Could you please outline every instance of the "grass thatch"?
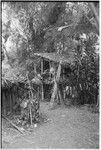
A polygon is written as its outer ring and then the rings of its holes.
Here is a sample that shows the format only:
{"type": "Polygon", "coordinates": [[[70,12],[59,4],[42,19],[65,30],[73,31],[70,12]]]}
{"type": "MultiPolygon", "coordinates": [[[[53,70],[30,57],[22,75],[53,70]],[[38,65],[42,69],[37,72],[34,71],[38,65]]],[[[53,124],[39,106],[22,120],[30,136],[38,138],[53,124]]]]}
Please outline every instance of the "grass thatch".
{"type": "Polygon", "coordinates": [[[22,70],[22,68],[19,69],[18,67],[14,68],[16,67],[12,68],[9,64],[7,64],[4,62],[2,62],[2,88],[6,88],[10,87],[14,84],[16,84],[20,82],[25,82],[26,78],[26,77],[21,74],[22,70]]]}
{"type": "Polygon", "coordinates": [[[68,64],[73,65],[75,61],[74,57],[74,53],[72,52],[67,55],[60,54],[56,53],[34,53],[35,56],[39,56],[49,60],[51,61],[58,62],[61,60],[62,60],[62,64],[68,64]]]}

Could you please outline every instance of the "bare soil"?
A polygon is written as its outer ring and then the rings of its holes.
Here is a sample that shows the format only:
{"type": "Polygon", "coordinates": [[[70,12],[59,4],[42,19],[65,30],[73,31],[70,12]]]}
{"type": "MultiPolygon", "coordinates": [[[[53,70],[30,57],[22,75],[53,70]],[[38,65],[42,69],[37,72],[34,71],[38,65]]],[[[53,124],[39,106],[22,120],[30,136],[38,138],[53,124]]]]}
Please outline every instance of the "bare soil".
{"type": "Polygon", "coordinates": [[[44,123],[40,124],[36,127],[33,129],[31,133],[27,133],[23,135],[22,135],[15,129],[11,127],[7,127],[7,125],[10,126],[8,122],[3,119],[2,124],[2,148],[31,148],[36,149],[36,148],[63,149],[82,149],[80,148],[87,149],[98,149],[99,147],[99,114],[89,112],[86,106],[78,108],[76,107],[65,108],[63,107],[59,107],[53,110],[49,109],[49,103],[47,102],[42,102],[41,105],[40,109],[42,113],[48,119],[45,119],[44,123]]]}

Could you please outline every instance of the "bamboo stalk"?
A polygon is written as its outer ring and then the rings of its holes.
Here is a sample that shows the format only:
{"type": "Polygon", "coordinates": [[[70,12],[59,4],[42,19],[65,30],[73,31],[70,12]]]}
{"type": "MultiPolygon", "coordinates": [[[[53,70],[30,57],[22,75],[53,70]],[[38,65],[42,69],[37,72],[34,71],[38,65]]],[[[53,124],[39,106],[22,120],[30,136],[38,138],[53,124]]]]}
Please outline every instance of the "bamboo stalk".
{"type": "MultiPolygon", "coordinates": [[[[43,69],[43,57],[41,60],[41,75],[42,75],[44,70],[43,69]]],[[[43,82],[42,83],[42,92],[41,90],[42,94],[42,102],[44,99],[44,93],[43,82]]]]}

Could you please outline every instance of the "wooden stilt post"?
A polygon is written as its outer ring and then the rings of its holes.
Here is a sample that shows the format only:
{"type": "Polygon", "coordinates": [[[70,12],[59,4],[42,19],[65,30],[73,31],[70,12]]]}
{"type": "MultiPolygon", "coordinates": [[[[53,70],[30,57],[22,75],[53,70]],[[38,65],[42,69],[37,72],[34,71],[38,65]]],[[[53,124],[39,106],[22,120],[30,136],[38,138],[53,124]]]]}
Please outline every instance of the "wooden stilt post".
{"type": "MultiPolygon", "coordinates": [[[[49,71],[51,68],[51,60],[49,63],[49,71]]],[[[50,76],[51,78],[51,75],[50,76]]]]}
{"type": "Polygon", "coordinates": [[[34,71],[36,74],[36,64],[34,62],[34,71]]]}
{"type": "Polygon", "coordinates": [[[64,102],[66,97],[65,87],[63,89],[63,94],[64,102]]]}
{"type": "Polygon", "coordinates": [[[39,110],[38,110],[40,114],[40,103],[39,92],[39,86],[37,89],[37,96],[38,104],[38,108],[39,110]]]}
{"type": "Polygon", "coordinates": [[[60,100],[60,104],[63,105],[63,99],[59,88],[58,91],[60,100]]]}
{"type": "MultiPolygon", "coordinates": [[[[12,104],[12,109],[13,111],[14,102],[16,98],[16,96],[14,92],[15,98],[13,98],[13,90],[11,90],[11,94],[12,104]]],[[[14,91],[15,93],[15,90],[14,91]]]]}
{"type": "Polygon", "coordinates": [[[29,91],[30,103],[29,113],[30,115],[30,123],[32,126],[32,99],[34,99],[33,91],[32,90],[30,81],[28,77],[28,71],[27,73],[27,78],[30,90],[29,91]]]}
{"type": "Polygon", "coordinates": [[[14,107],[15,101],[18,101],[18,90],[16,85],[14,88],[14,94],[13,92],[12,97],[13,97],[13,94],[16,96],[13,98],[13,105],[14,107]]]}
{"type": "MultiPolygon", "coordinates": [[[[41,76],[43,73],[43,57],[41,60],[41,76]]],[[[44,99],[44,94],[43,83],[42,84],[42,102],[44,99]]]]}
{"type": "Polygon", "coordinates": [[[10,92],[9,92],[10,104],[10,114],[12,111],[12,97],[10,92]]]}

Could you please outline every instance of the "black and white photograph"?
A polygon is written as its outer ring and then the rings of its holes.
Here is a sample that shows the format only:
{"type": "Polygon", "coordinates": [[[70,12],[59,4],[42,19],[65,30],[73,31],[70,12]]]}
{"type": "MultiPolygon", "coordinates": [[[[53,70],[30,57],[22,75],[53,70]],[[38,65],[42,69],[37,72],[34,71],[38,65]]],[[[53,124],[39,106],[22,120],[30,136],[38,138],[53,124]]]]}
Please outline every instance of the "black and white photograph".
{"type": "Polygon", "coordinates": [[[1,2],[1,148],[4,149],[100,149],[99,142],[99,134],[100,95],[100,70],[100,58],[100,41],[99,24],[100,20],[99,16],[100,10],[99,1],[24,1],[2,1],[1,2]]]}

